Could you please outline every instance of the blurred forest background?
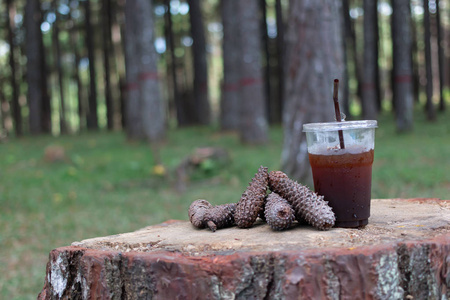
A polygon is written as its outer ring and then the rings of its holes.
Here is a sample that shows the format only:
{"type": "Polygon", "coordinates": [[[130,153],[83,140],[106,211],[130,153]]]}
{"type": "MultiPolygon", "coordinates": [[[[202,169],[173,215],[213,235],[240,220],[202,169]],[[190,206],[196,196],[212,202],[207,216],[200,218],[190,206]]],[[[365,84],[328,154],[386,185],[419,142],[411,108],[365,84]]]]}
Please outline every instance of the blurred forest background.
{"type": "Polygon", "coordinates": [[[46,255],[51,249],[81,239],[133,230],[171,218],[186,219],[189,203],[197,198],[205,198],[216,204],[236,201],[261,163],[272,169],[281,169],[302,182],[309,182],[310,174],[302,127],[304,123],[333,120],[332,89],[334,78],[340,79],[339,100],[347,119],[377,119],[380,127],[377,131],[372,197],[449,197],[450,118],[446,109],[450,103],[450,0],[316,0],[221,0],[3,0],[0,5],[0,268],[7,271],[0,275],[0,298],[35,298],[44,281],[46,255]]]}

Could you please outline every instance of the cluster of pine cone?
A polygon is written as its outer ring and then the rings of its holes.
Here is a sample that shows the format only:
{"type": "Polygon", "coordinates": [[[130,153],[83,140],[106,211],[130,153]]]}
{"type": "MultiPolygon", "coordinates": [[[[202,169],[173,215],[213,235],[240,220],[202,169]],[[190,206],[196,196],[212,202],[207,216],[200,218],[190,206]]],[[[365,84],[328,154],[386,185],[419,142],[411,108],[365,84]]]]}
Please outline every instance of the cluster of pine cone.
{"type": "Polygon", "coordinates": [[[261,166],[253,178],[246,190],[242,195],[238,203],[225,204],[216,206],[212,206],[208,201],[200,199],[193,202],[189,208],[189,218],[192,224],[199,228],[210,228],[213,232],[217,229],[228,227],[236,225],[241,228],[247,228],[252,227],[258,217],[266,221],[273,230],[282,230],[290,228],[295,220],[302,224],[307,223],[320,230],[326,230],[331,228],[335,222],[335,216],[331,208],[323,198],[304,186],[292,180],[284,173],[280,171],[272,171],[269,173],[266,167],[261,166]],[[271,192],[267,196],[267,187],[271,192]]]}

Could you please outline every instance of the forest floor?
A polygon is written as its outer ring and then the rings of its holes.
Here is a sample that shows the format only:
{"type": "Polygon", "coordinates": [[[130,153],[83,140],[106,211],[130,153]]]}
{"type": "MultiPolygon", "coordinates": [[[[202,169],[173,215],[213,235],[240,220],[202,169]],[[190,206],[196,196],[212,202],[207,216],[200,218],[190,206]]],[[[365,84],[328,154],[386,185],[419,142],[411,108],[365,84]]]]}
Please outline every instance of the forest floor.
{"type": "MultiPolygon", "coordinates": [[[[187,210],[193,199],[204,198],[215,204],[237,202],[259,166],[263,165],[272,170],[279,169],[283,135],[280,126],[271,128],[269,145],[263,146],[243,146],[236,135],[218,133],[214,128],[189,128],[170,131],[166,143],[159,149],[160,159],[167,172],[163,175],[164,169],[156,167],[152,154],[156,151],[144,143],[128,143],[122,133],[84,133],[79,135],[56,137],[29,137],[7,141],[0,144],[0,269],[0,299],[35,299],[44,284],[45,270],[48,254],[52,249],[84,239],[132,231],[170,219],[188,219],[187,210]],[[222,147],[228,151],[231,160],[224,164],[209,160],[204,161],[188,182],[184,192],[179,192],[174,188],[176,180],[175,168],[199,146],[222,147]],[[56,159],[62,146],[66,158],[58,162],[45,161],[45,151],[51,151],[47,155],[56,159]]],[[[372,198],[396,198],[433,197],[450,200],[450,118],[448,112],[440,115],[438,121],[433,123],[426,122],[422,113],[417,114],[414,131],[408,134],[396,134],[392,115],[381,116],[376,134],[376,142],[372,192],[372,198]]]]}

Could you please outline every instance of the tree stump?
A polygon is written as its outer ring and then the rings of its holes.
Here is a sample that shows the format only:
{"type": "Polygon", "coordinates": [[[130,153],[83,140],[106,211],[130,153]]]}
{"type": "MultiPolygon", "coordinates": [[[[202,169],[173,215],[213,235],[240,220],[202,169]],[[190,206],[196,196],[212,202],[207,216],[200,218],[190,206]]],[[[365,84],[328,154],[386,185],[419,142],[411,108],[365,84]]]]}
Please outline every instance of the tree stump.
{"type": "Polygon", "coordinates": [[[428,199],[386,199],[373,201],[369,225],[361,229],[334,228],[328,231],[320,231],[308,226],[299,226],[287,231],[273,232],[267,224],[260,222],[250,229],[228,228],[212,232],[207,229],[196,229],[187,221],[170,221],[133,232],[75,242],[71,246],[58,248],[50,252],[45,283],[38,299],[277,299],[450,299],[450,200],[428,199]]]}

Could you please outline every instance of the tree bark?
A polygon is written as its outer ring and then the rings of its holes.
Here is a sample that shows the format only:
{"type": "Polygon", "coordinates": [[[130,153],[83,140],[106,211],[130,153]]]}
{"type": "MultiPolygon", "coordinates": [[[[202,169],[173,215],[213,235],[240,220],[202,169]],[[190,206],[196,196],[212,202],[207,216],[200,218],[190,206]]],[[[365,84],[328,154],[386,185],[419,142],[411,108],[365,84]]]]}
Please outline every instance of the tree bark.
{"type": "Polygon", "coordinates": [[[446,299],[450,296],[449,283],[448,254],[450,250],[450,231],[448,224],[450,200],[423,199],[388,199],[371,201],[373,214],[368,225],[358,230],[335,228],[328,231],[313,230],[309,227],[298,225],[290,230],[282,232],[271,230],[267,224],[260,223],[251,229],[227,228],[212,232],[195,228],[187,221],[170,221],[133,232],[75,242],[71,246],[58,248],[50,252],[46,270],[44,286],[37,299],[243,299],[446,299]]]}
{"type": "Polygon", "coordinates": [[[199,0],[188,0],[190,9],[189,12],[191,29],[191,33],[193,41],[192,50],[193,54],[194,72],[193,92],[195,107],[196,123],[203,125],[209,125],[211,120],[211,116],[208,91],[208,76],[207,67],[206,44],[201,8],[199,0]]]}
{"type": "Polygon", "coordinates": [[[91,15],[91,9],[90,0],[86,0],[81,3],[84,3],[85,19],[86,41],[89,63],[89,93],[87,117],[87,126],[88,130],[94,130],[98,129],[97,97],[97,85],[96,81],[95,58],[95,52],[93,38],[94,31],[92,26],[91,15]]]}
{"type": "Polygon", "coordinates": [[[277,86],[277,101],[274,102],[278,105],[274,109],[274,121],[278,123],[282,121],[282,115],[284,99],[284,85],[285,77],[284,79],[285,51],[285,41],[284,39],[285,23],[283,20],[283,13],[282,9],[281,0],[275,0],[276,17],[277,37],[276,44],[277,42],[277,79],[278,77],[277,86]]]}
{"type": "Polygon", "coordinates": [[[126,73],[126,127],[127,137],[132,140],[142,139],[144,136],[140,106],[140,100],[139,83],[138,79],[140,66],[139,59],[137,55],[138,51],[137,35],[136,10],[137,0],[126,1],[125,8],[125,51],[126,73]]]}
{"type": "Polygon", "coordinates": [[[262,41],[264,56],[263,55],[265,64],[263,66],[264,84],[265,90],[266,108],[267,106],[266,113],[266,117],[269,123],[273,123],[272,117],[272,113],[273,107],[272,103],[271,80],[271,75],[270,65],[271,57],[269,47],[269,39],[267,31],[268,30],[267,21],[267,0],[260,0],[261,22],[261,31],[262,41]]]}
{"type": "Polygon", "coordinates": [[[56,66],[58,82],[60,101],[59,113],[60,129],[60,133],[64,134],[68,133],[68,129],[66,121],[65,94],[64,93],[65,90],[64,85],[63,72],[61,58],[61,53],[59,37],[59,19],[57,7],[57,0],[53,0],[52,5],[54,12],[56,17],[53,26],[52,35],[53,45],[55,49],[54,53],[55,57],[56,66]]]}
{"type": "Polygon", "coordinates": [[[252,0],[248,1],[239,1],[238,4],[237,14],[239,14],[240,33],[240,43],[241,51],[240,62],[241,66],[240,71],[241,76],[240,81],[240,95],[241,101],[240,120],[240,135],[242,143],[257,144],[265,144],[268,140],[268,131],[267,108],[264,90],[263,70],[261,62],[262,60],[261,30],[259,17],[255,12],[259,10],[258,0],[252,0]]]}
{"type": "Polygon", "coordinates": [[[75,22],[76,21],[71,18],[71,14],[68,15],[73,25],[70,28],[70,45],[74,54],[74,58],[73,71],[72,76],[76,83],[77,89],[77,112],[79,120],[79,126],[78,130],[81,131],[85,128],[85,103],[83,93],[83,85],[82,81],[80,77],[79,67],[80,61],[80,55],[78,46],[79,36],[79,30],[75,22]]]}
{"type": "MultiPolygon", "coordinates": [[[[344,74],[345,82],[348,83],[340,86],[340,92],[341,96],[339,100],[340,106],[340,110],[347,116],[345,117],[350,117],[350,90],[349,81],[350,75],[349,64],[350,58],[352,54],[353,48],[352,46],[354,41],[352,39],[352,21],[350,15],[350,9],[349,0],[343,0],[342,3],[343,23],[343,27],[342,31],[343,37],[342,41],[344,45],[344,63],[345,67],[344,74]]],[[[356,77],[355,71],[353,71],[354,76],[356,77]]],[[[356,66],[353,67],[356,69],[356,66]]]]}
{"type": "Polygon", "coordinates": [[[364,56],[363,63],[364,67],[363,80],[362,109],[364,119],[377,119],[378,112],[377,103],[378,99],[377,86],[378,79],[377,78],[378,74],[377,70],[378,66],[378,41],[377,6],[377,0],[364,0],[363,4],[364,14],[364,56]]]}
{"type": "Polygon", "coordinates": [[[221,10],[223,29],[223,79],[220,122],[222,130],[238,130],[240,121],[239,115],[240,107],[240,90],[239,86],[240,74],[240,55],[239,32],[239,28],[237,12],[238,5],[237,0],[221,0],[221,10]]]}
{"type": "Polygon", "coordinates": [[[293,178],[307,184],[312,184],[312,179],[307,150],[306,138],[302,131],[302,124],[316,122],[333,121],[335,116],[332,96],[333,81],[337,78],[342,78],[344,73],[344,51],[342,42],[340,1],[334,0],[327,0],[313,1],[303,0],[290,2],[290,13],[286,35],[286,60],[289,64],[286,70],[285,106],[283,114],[284,134],[284,140],[281,160],[283,170],[293,178]]]}
{"type": "Polygon", "coordinates": [[[27,0],[25,8],[26,47],[27,65],[27,74],[26,79],[28,87],[27,97],[29,108],[29,124],[31,134],[41,134],[43,131],[42,125],[43,125],[42,111],[43,101],[42,79],[41,77],[42,73],[41,58],[42,54],[40,29],[41,17],[40,5],[39,0],[27,0]]]}
{"type": "Polygon", "coordinates": [[[139,71],[140,112],[141,116],[144,134],[149,142],[160,142],[165,138],[166,126],[166,111],[165,104],[161,96],[159,88],[159,79],[157,67],[158,57],[154,45],[154,34],[153,13],[151,1],[145,0],[137,0],[136,6],[135,17],[138,23],[137,32],[138,50],[137,54],[140,66],[139,71]]]}
{"type": "Polygon", "coordinates": [[[104,89],[105,93],[106,115],[107,119],[107,130],[114,130],[114,103],[112,94],[111,89],[111,78],[110,55],[110,50],[112,45],[111,38],[111,5],[110,0],[102,0],[102,16],[103,38],[103,55],[104,77],[104,81],[105,85],[104,89]]]}
{"type": "Polygon", "coordinates": [[[15,24],[14,20],[16,13],[16,9],[12,0],[6,0],[7,12],[6,14],[7,18],[6,20],[7,24],[6,24],[8,32],[8,42],[10,47],[9,52],[10,77],[10,82],[12,89],[12,98],[11,102],[12,106],[12,112],[14,123],[14,128],[16,136],[22,136],[23,132],[22,117],[21,107],[19,103],[19,91],[18,86],[16,80],[16,70],[15,53],[14,36],[15,24]]]}
{"type": "Polygon", "coordinates": [[[436,118],[436,114],[433,102],[433,92],[432,69],[431,44],[430,23],[429,4],[429,0],[423,0],[424,15],[423,18],[424,33],[425,53],[426,82],[426,109],[427,119],[430,121],[434,121],[436,118]]]}
{"type": "Polygon", "coordinates": [[[402,132],[412,130],[413,126],[413,110],[414,106],[413,85],[412,80],[413,76],[412,59],[411,55],[412,51],[411,13],[410,8],[410,0],[392,0],[392,6],[393,10],[392,17],[392,26],[391,26],[393,41],[393,94],[395,105],[396,126],[398,131],[402,132]]]}
{"type": "Polygon", "coordinates": [[[445,83],[444,68],[445,64],[444,49],[444,45],[443,47],[444,41],[442,31],[442,27],[440,15],[440,1],[436,0],[436,17],[437,37],[438,57],[439,79],[439,111],[445,111],[444,87],[445,83]]]}
{"type": "Polygon", "coordinates": [[[173,100],[173,104],[175,108],[178,126],[182,126],[187,125],[188,121],[187,120],[186,112],[183,108],[183,105],[179,89],[179,84],[177,76],[177,62],[175,54],[174,34],[173,29],[173,24],[172,15],[170,11],[170,0],[164,0],[164,4],[167,10],[165,16],[165,27],[166,39],[168,47],[168,53],[167,57],[170,57],[170,64],[166,63],[170,66],[170,70],[167,71],[170,73],[173,95],[172,93],[173,100]]]}

